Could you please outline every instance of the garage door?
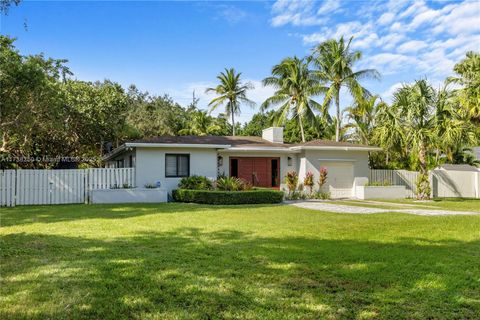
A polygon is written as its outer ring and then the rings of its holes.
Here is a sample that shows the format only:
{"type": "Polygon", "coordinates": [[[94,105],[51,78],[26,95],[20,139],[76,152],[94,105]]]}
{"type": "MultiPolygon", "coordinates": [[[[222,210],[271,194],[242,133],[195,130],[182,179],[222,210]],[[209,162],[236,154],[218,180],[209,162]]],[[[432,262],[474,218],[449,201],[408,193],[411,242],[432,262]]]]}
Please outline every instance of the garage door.
{"type": "Polygon", "coordinates": [[[326,167],[328,172],[327,177],[327,181],[326,185],[328,185],[334,188],[342,189],[345,188],[352,188],[354,179],[353,166],[352,162],[328,162],[320,161],[320,167],[326,167]]]}

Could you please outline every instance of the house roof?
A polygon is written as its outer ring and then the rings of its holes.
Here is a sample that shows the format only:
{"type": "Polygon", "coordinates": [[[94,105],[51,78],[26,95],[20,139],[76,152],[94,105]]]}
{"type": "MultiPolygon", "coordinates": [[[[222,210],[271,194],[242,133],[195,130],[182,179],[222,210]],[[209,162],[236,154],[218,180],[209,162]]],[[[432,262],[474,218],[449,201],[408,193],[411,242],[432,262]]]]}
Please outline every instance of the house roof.
{"type": "Polygon", "coordinates": [[[301,150],[314,150],[318,149],[327,150],[362,150],[367,151],[380,150],[380,148],[364,145],[356,144],[345,142],[338,142],[327,140],[315,140],[304,143],[274,143],[257,136],[160,136],[130,141],[113,151],[104,158],[108,159],[122,151],[126,148],[137,147],[172,147],[207,148],[222,149],[226,151],[230,150],[234,151],[238,150],[249,151],[263,151],[298,152],[301,150]]]}

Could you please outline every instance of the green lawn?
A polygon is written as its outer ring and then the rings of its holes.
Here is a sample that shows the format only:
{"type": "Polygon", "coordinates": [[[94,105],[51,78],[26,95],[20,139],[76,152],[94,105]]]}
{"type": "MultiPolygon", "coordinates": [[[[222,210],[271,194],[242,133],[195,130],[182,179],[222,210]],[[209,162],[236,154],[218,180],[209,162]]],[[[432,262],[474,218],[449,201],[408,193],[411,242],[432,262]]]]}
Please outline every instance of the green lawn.
{"type": "Polygon", "coordinates": [[[480,312],[480,216],[427,217],[395,213],[368,215],[334,214],[307,210],[285,205],[217,207],[188,204],[167,204],[163,205],[108,206],[78,205],[1,208],[1,276],[0,319],[180,319],[184,318],[213,319],[219,318],[236,319],[373,319],[377,318],[396,319],[478,319],[480,312]]]}

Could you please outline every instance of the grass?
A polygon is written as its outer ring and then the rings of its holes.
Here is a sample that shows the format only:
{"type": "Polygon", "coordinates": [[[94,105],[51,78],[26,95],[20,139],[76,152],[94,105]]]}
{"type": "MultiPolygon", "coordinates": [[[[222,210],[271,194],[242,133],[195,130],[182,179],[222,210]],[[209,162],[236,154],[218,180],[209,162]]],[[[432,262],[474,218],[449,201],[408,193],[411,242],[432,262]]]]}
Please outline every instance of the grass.
{"type": "Polygon", "coordinates": [[[215,207],[189,204],[111,206],[101,205],[27,206],[1,210],[1,246],[0,319],[298,319],[477,319],[480,312],[480,216],[429,217],[392,213],[369,215],[336,214],[307,210],[285,205],[215,207]]]}

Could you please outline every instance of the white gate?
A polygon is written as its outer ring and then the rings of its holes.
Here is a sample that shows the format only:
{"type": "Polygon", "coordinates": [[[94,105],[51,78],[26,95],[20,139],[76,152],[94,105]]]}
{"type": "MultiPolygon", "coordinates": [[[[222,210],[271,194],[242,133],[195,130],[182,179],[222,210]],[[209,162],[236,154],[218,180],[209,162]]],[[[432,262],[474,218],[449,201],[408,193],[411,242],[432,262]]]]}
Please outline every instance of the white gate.
{"type": "Polygon", "coordinates": [[[15,170],[5,170],[0,172],[0,206],[15,206],[15,182],[16,184],[15,170]]]}
{"type": "Polygon", "coordinates": [[[64,170],[17,170],[17,178],[16,203],[19,205],[57,204],[78,203],[84,203],[86,198],[85,181],[85,170],[76,170],[66,169],[64,170]]]}
{"type": "Polygon", "coordinates": [[[0,206],[31,205],[54,204],[85,203],[88,198],[89,191],[95,189],[102,189],[135,187],[135,168],[96,168],[94,169],[34,170],[27,169],[25,170],[0,170],[0,206]]]}

